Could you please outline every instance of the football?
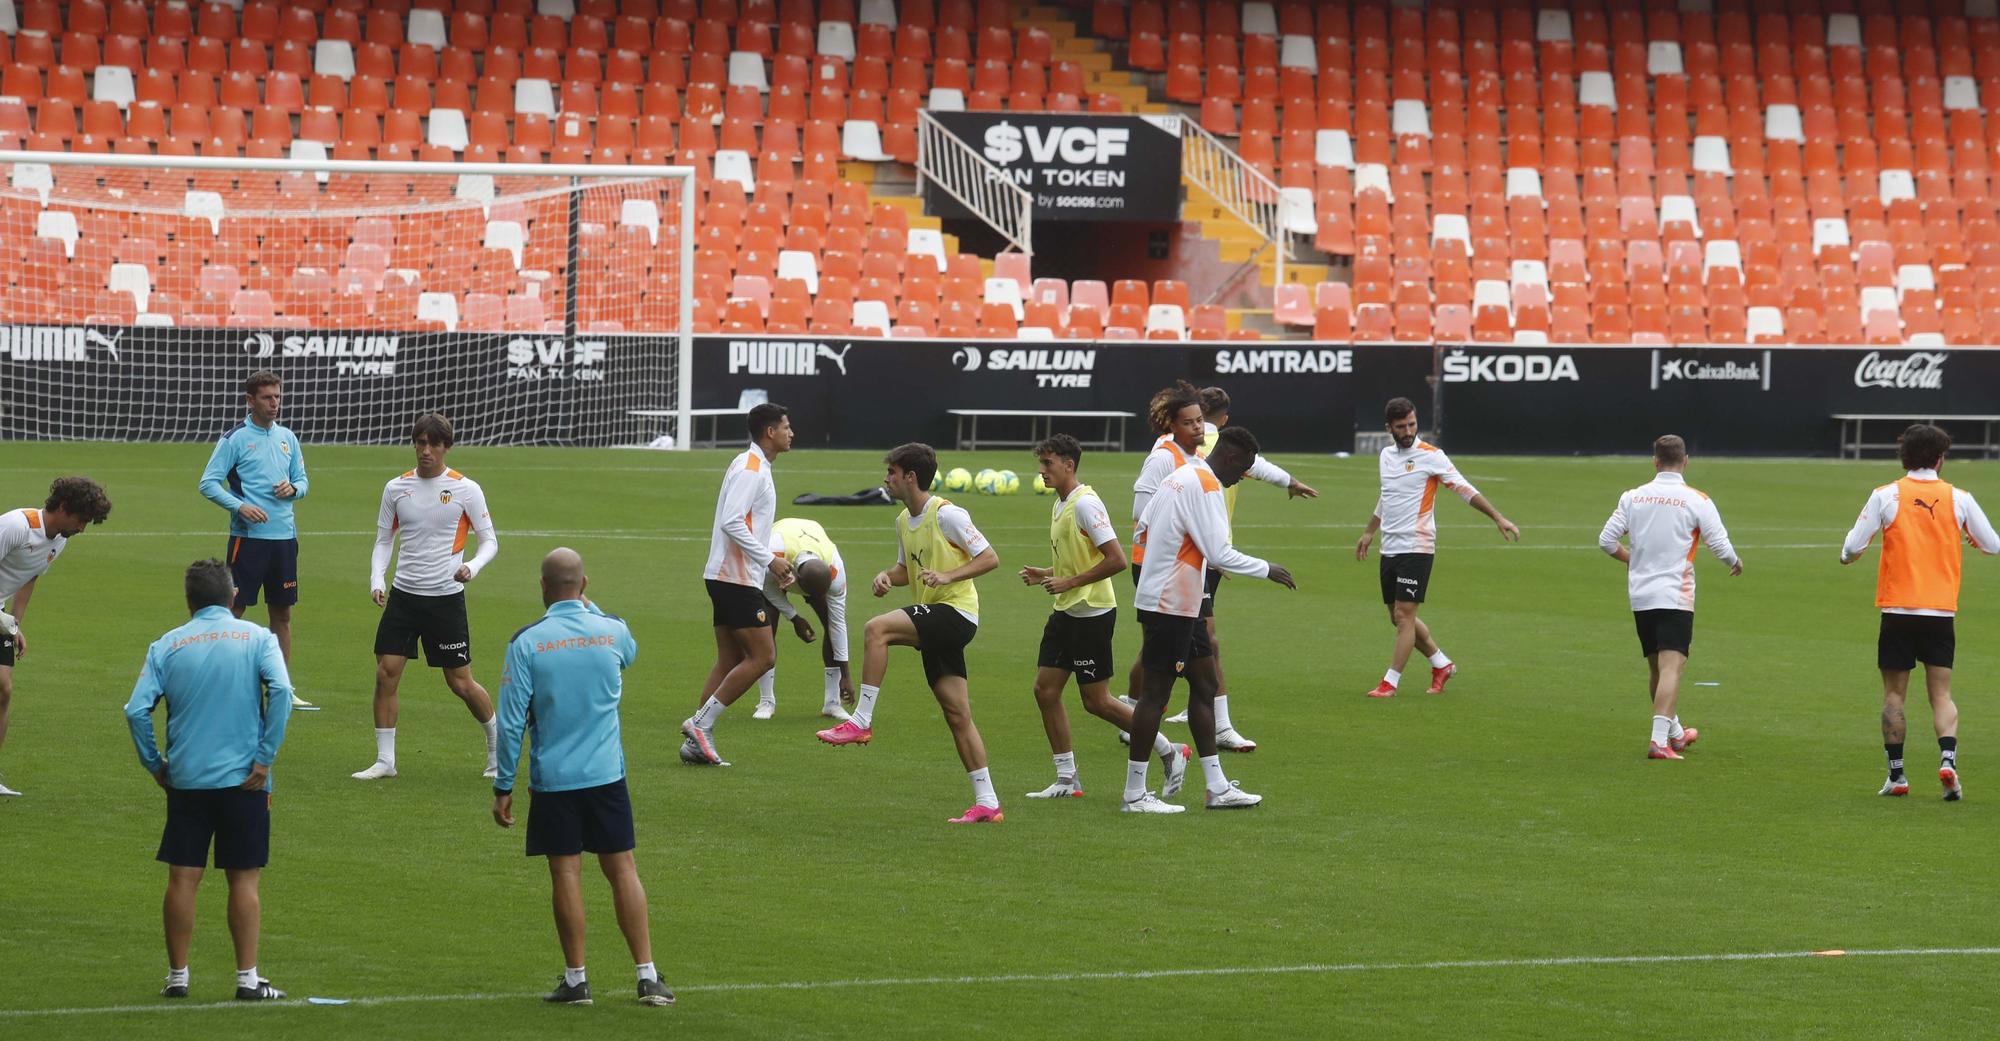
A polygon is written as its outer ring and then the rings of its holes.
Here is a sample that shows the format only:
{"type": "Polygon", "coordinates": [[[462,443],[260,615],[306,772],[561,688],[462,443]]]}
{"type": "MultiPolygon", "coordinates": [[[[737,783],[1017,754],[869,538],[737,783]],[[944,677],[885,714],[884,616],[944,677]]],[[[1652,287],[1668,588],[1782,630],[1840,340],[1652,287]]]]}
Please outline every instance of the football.
{"type": "Polygon", "coordinates": [[[1019,476],[1011,470],[1002,470],[997,474],[995,494],[1006,495],[1012,495],[1018,493],[1020,486],[1019,476]]]}
{"type": "Polygon", "coordinates": [[[973,486],[973,478],[971,473],[962,467],[955,467],[943,475],[943,490],[949,492],[963,492],[971,490],[973,486]]]}
{"type": "Polygon", "coordinates": [[[999,488],[1001,471],[997,471],[990,468],[984,468],[978,472],[974,479],[974,485],[981,494],[991,495],[1001,493],[999,488]]]}
{"type": "Polygon", "coordinates": [[[1033,483],[1033,488],[1036,495],[1053,495],[1053,490],[1047,483],[1041,475],[1037,474],[1033,483]]]}

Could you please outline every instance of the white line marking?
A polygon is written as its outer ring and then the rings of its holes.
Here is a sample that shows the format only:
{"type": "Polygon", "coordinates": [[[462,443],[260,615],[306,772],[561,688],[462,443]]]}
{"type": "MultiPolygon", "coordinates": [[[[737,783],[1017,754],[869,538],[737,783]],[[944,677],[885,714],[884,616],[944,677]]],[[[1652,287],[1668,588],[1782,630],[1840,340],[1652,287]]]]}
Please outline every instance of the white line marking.
{"type": "MultiPolygon", "coordinates": [[[[1025,983],[1122,982],[1181,978],[1461,970],[1498,970],[1522,968],[1602,967],[1780,961],[1822,958],[1986,957],[2000,955],[2000,947],[1853,949],[1842,951],[1791,951],[1661,955],[1624,955],[1374,963],[1311,963],[1290,965],[1057,973],[873,978],[681,985],[674,988],[678,994],[832,990],[838,989],[955,986],[1025,983]]],[[[162,1003],[138,1005],[0,1010],[0,1019],[230,1009],[293,1009],[317,1007],[298,1000],[279,1003],[234,1002],[162,1003]]],[[[350,1006],[536,999],[539,994],[523,992],[375,996],[349,999],[350,1006]]],[[[622,975],[618,995],[624,996],[622,975]]]]}

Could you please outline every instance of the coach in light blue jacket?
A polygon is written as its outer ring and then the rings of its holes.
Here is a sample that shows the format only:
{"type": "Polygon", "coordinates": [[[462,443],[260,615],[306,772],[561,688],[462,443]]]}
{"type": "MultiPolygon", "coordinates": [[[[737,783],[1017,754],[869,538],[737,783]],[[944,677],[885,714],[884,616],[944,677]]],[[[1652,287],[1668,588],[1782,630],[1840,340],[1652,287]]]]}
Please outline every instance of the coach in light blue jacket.
{"type": "Polygon", "coordinates": [[[194,562],[185,573],[185,593],[191,620],[152,643],[125,712],[141,765],[167,792],[167,816],[157,858],[170,866],[164,918],[170,965],[164,997],[185,997],[188,991],[187,966],[199,884],[213,843],[215,866],[226,871],[229,887],[229,917],[236,944],[239,1000],[261,1000],[284,997],[255,971],[260,906],[258,882],[269,853],[271,766],[283,741],[290,710],[291,682],[276,640],[267,629],[232,617],[229,607],[234,590],[226,564],[212,559],[194,562]],[[152,715],[163,701],[168,709],[166,753],[158,750],[152,715]]]}
{"type": "Polygon", "coordinates": [[[548,856],[554,892],[554,913],[567,971],[547,1000],[558,1003],[591,1003],[585,972],[585,919],[580,884],[581,854],[594,853],[611,885],[618,921],[637,964],[637,997],[642,1004],[665,1005],[674,1001],[652,963],[645,893],[634,864],[635,828],[625,776],[619,717],[623,670],[635,660],[638,648],[625,622],[592,606],[584,596],[587,581],[581,557],[562,547],[544,557],[540,579],[546,615],[517,633],[506,650],[498,709],[498,772],[494,785],[493,819],[502,827],[513,826],[512,799],[523,740],[530,740],[530,787],[533,793],[526,837],[527,856],[548,856]]]}

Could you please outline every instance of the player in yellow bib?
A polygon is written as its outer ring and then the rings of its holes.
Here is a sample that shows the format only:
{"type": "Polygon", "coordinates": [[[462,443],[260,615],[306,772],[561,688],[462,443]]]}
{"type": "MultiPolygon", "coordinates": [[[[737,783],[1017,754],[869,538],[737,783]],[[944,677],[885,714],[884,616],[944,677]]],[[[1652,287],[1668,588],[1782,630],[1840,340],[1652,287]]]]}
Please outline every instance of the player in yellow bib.
{"type": "Polygon", "coordinates": [[[927,491],[938,469],[935,451],[928,445],[911,442],[887,454],[884,488],[906,507],[896,519],[899,549],[898,563],[874,576],[871,592],[880,599],[894,586],[911,586],[916,604],[876,616],[865,627],[862,683],[851,718],[816,735],[831,745],[866,744],[872,737],[872,718],[891,646],[911,646],[920,650],[927,680],[941,708],[974,791],[975,804],[951,823],[999,822],[1004,818],[988,772],[985,747],[970,712],[964,649],[977,633],[979,598],[973,579],[998,567],[998,555],[973,524],[967,510],[927,491]]]}
{"type": "MultiPolygon", "coordinates": [[[[791,564],[796,578],[794,586],[804,594],[807,604],[819,618],[827,638],[821,646],[825,680],[821,716],[843,721],[848,717],[842,703],[854,697],[849,675],[848,636],[846,613],[848,574],[837,547],[820,523],[804,518],[781,518],[773,524],[769,544],[771,551],[791,564]]],[[[796,634],[803,642],[812,643],[817,638],[811,623],[791,604],[787,589],[768,576],[763,589],[765,598],[778,613],[792,622],[796,634]]],[[[758,679],[759,698],[753,719],[770,719],[776,714],[775,666],[758,679]]],[[[768,623],[775,628],[777,615],[768,623]]]]}
{"type": "MultiPolygon", "coordinates": [[[[1108,693],[1113,671],[1113,641],[1117,602],[1112,578],[1127,568],[1126,557],[1102,500],[1090,486],[1079,483],[1077,475],[1082,449],[1075,437],[1057,433],[1035,447],[1042,479],[1057,497],[1050,524],[1053,567],[1023,567],[1019,574],[1025,584],[1040,586],[1056,599],[1041,638],[1034,692],[1052,749],[1056,773],[1055,784],[1027,795],[1031,798],[1082,797],[1068,720],[1062,697],[1069,676],[1074,673],[1086,710],[1125,731],[1131,728],[1133,708],[1108,693]]],[[[1154,747],[1165,768],[1167,795],[1179,792],[1192,751],[1156,733],[1154,747]]]]}

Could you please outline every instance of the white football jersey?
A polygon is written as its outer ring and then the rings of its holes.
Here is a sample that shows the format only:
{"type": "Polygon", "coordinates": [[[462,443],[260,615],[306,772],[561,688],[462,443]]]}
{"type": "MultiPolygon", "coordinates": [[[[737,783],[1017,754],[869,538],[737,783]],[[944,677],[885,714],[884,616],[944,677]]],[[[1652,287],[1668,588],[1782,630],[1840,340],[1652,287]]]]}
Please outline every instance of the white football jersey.
{"type": "Polygon", "coordinates": [[[399,537],[394,588],[415,595],[439,596],[457,593],[465,588],[454,576],[464,562],[475,575],[497,554],[497,537],[481,487],[458,471],[448,469],[435,478],[421,478],[414,469],[391,480],[384,486],[371,577],[371,589],[382,590],[392,544],[399,537]],[[463,562],[463,552],[471,534],[477,533],[479,545],[473,561],[463,562]]]}
{"type": "Polygon", "coordinates": [[[1435,500],[1438,487],[1444,486],[1468,502],[1479,492],[1460,475],[1442,450],[1418,439],[1409,449],[1399,449],[1393,442],[1382,450],[1380,461],[1381,493],[1374,513],[1380,520],[1382,556],[1436,552],[1435,500]]]}
{"type": "Polygon", "coordinates": [[[1197,618],[1204,595],[1205,572],[1210,569],[1257,578],[1268,577],[1270,564],[1235,550],[1229,541],[1229,526],[1222,486],[1212,470],[1200,460],[1192,460],[1165,477],[1149,503],[1144,522],[1151,556],[1143,567],[1135,595],[1135,606],[1143,611],[1197,618]]]}
{"type": "Polygon", "coordinates": [[[1604,552],[1614,553],[1622,537],[1629,537],[1628,593],[1632,610],[1693,610],[1695,601],[1695,557],[1697,547],[1706,540],[1714,557],[1732,566],[1738,559],[1716,507],[1706,495],[1686,484],[1682,474],[1669,471],[1657,474],[1654,482],[1625,492],[1601,532],[1599,543],[1604,552]]]}
{"type": "Polygon", "coordinates": [[[41,509],[21,508],[0,515],[0,607],[4,605],[22,587],[42,574],[66,548],[67,538],[63,536],[49,537],[41,509]]]}
{"type": "Polygon", "coordinates": [[[719,492],[712,531],[709,555],[704,570],[704,579],[761,588],[773,555],[767,543],[775,518],[776,496],[771,461],[755,443],[733,459],[726,471],[719,492]]]}

